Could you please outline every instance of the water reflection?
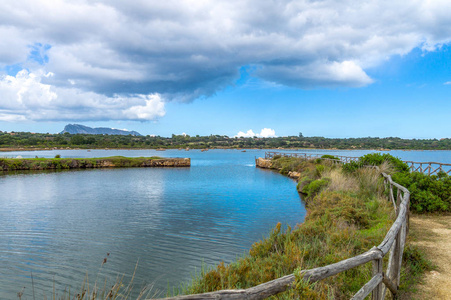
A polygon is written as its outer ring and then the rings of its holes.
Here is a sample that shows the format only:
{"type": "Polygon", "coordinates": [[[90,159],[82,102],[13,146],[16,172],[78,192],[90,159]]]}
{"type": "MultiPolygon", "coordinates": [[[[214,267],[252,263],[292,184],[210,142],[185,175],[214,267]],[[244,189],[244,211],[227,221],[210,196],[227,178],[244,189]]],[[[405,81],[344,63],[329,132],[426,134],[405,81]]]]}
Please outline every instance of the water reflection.
{"type": "MultiPolygon", "coordinates": [[[[31,299],[31,283],[30,274],[32,270],[36,294],[50,296],[53,283],[58,287],[79,287],[87,271],[91,279],[100,278],[102,283],[106,275],[113,279],[119,274],[132,275],[136,262],[140,262],[135,279],[138,287],[144,282],[155,284],[155,288],[166,291],[168,285],[176,285],[189,279],[196,269],[200,268],[202,261],[211,265],[222,261],[229,262],[249,248],[251,244],[267,234],[277,222],[293,225],[303,220],[305,212],[292,180],[273,172],[257,169],[252,165],[254,154],[234,151],[212,152],[206,155],[190,151],[193,159],[191,168],[169,169],[110,169],[38,173],[18,173],[0,178],[0,298],[14,298],[22,286],[27,286],[25,296],[31,299]],[[101,263],[107,252],[111,254],[102,268],[101,263]]],[[[147,156],[151,153],[129,151],[127,156],[147,156]]],[[[110,156],[93,152],[79,151],[82,155],[110,156]]],[[[110,151],[109,155],[124,155],[121,151],[117,153],[110,151]]],[[[70,152],[75,157],[77,152],[70,152]]]]}

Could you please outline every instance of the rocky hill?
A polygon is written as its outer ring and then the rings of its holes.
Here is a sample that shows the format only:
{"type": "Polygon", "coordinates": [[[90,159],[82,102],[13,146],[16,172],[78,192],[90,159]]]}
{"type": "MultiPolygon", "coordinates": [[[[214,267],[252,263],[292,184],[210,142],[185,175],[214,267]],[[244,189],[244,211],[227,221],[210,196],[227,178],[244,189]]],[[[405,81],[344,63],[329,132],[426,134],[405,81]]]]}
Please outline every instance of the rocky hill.
{"type": "Polygon", "coordinates": [[[103,127],[93,128],[86,126],[78,124],[67,124],[61,134],[62,134],[67,132],[71,134],[91,134],[112,135],[126,135],[141,136],[141,134],[135,131],[131,131],[109,128],[103,127]]]}

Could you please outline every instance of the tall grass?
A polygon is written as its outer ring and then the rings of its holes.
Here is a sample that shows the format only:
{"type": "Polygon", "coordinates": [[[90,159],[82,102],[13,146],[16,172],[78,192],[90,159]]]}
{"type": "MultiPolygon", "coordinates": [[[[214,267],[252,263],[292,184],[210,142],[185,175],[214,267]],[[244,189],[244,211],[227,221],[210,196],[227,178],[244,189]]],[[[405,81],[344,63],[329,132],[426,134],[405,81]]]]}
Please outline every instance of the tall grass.
{"type": "MultiPolygon", "coordinates": [[[[153,284],[147,284],[142,286],[138,290],[134,282],[136,271],[138,267],[138,262],[136,265],[130,280],[125,281],[125,275],[119,276],[119,275],[112,281],[106,277],[103,281],[99,279],[101,271],[109,255],[109,254],[105,257],[93,282],[90,281],[88,273],[87,273],[80,287],[76,288],[66,287],[62,292],[58,292],[55,286],[55,282],[54,281],[51,295],[48,299],[47,296],[44,292],[41,299],[66,300],[129,300],[134,299],[138,300],[143,299],[152,298],[157,296],[157,292],[153,290],[153,284]]],[[[36,295],[41,294],[37,292],[36,293],[33,281],[33,275],[31,278],[32,282],[31,291],[33,299],[36,299],[36,295]]],[[[24,287],[17,294],[19,299],[25,298],[24,295],[26,288],[24,287]]]]}

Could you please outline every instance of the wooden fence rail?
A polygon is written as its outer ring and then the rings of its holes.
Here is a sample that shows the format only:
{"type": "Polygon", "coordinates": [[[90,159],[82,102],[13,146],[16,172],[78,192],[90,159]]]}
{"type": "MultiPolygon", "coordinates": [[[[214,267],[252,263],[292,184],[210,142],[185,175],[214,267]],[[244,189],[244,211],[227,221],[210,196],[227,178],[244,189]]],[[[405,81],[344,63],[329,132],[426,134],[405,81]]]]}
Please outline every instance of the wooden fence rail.
{"type": "MultiPolygon", "coordinates": [[[[308,159],[312,159],[319,158],[325,154],[305,153],[296,153],[276,152],[265,152],[265,159],[271,159],[275,157],[276,156],[288,157],[292,157],[308,159]]],[[[338,158],[339,158],[340,162],[348,163],[348,162],[352,161],[356,161],[360,158],[358,157],[353,157],[345,156],[333,155],[338,158]]]]}
{"type": "MultiPolygon", "coordinates": [[[[435,175],[441,172],[451,175],[451,164],[442,163],[436,162],[422,162],[406,161],[402,161],[407,164],[412,172],[420,172],[424,173],[428,175],[435,175]]],[[[320,158],[325,154],[307,153],[298,153],[276,152],[265,152],[265,159],[271,159],[275,156],[288,157],[294,157],[298,158],[311,159],[320,158]]],[[[351,161],[358,161],[359,157],[342,156],[338,155],[332,155],[338,158],[340,162],[347,163],[351,161]]]]}
{"type": "MultiPolygon", "coordinates": [[[[362,254],[325,266],[301,271],[302,278],[309,282],[315,282],[362,265],[371,262],[373,266],[373,272],[371,280],[366,283],[352,298],[356,300],[364,298],[372,292],[372,299],[377,300],[384,299],[388,289],[394,298],[397,293],[400,281],[400,276],[402,257],[405,245],[408,228],[410,196],[410,192],[404,187],[393,181],[390,175],[380,173],[384,178],[385,186],[389,191],[389,201],[393,201],[397,217],[385,237],[381,244],[362,254]],[[389,253],[388,263],[384,272],[383,263],[383,257],[389,253]],[[393,188],[397,188],[396,198],[395,200],[393,188]]],[[[235,290],[225,290],[200,294],[179,296],[163,299],[170,300],[183,300],[232,299],[263,299],[277,294],[283,292],[292,287],[295,280],[295,275],[291,274],[247,289],[235,290]]],[[[277,152],[267,152],[266,158],[270,158],[280,154],[277,152]]],[[[303,154],[293,153],[291,157],[298,157],[313,158],[303,154]]],[[[346,162],[340,156],[338,162],[346,162]]]]}
{"type": "Polygon", "coordinates": [[[439,173],[439,172],[443,172],[447,174],[451,174],[451,164],[440,163],[436,162],[423,162],[403,161],[408,164],[412,172],[420,172],[425,173],[429,175],[433,175],[439,173]]]}

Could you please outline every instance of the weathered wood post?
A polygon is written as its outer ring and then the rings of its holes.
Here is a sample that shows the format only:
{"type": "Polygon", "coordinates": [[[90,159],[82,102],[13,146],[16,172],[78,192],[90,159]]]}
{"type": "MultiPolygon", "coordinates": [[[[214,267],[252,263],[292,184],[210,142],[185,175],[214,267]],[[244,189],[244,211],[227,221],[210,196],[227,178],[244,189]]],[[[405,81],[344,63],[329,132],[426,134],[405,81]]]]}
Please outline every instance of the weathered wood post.
{"type": "MultiPolygon", "coordinates": [[[[383,262],[382,258],[371,261],[373,265],[373,269],[372,273],[373,277],[379,274],[382,274],[383,270],[382,268],[383,268],[382,262],[383,262]]],[[[382,282],[377,285],[377,287],[373,290],[372,295],[372,299],[375,300],[382,300],[384,297],[382,293],[383,284],[382,282]]]]}
{"type": "Polygon", "coordinates": [[[394,203],[395,203],[394,195],[393,190],[393,184],[391,183],[389,183],[389,190],[390,188],[389,193],[390,200],[394,203]]]}

